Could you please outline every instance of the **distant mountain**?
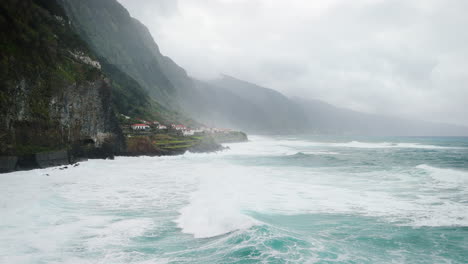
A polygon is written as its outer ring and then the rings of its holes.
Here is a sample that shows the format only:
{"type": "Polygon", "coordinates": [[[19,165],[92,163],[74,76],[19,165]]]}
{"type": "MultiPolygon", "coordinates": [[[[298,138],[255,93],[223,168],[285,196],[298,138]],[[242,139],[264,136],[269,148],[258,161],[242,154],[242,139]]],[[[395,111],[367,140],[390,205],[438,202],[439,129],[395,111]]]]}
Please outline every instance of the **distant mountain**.
{"type": "Polygon", "coordinates": [[[246,98],[244,94],[225,89],[209,82],[195,81],[196,86],[195,89],[188,93],[181,99],[181,103],[186,111],[190,112],[193,117],[206,125],[233,128],[253,133],[294,133],[299,131],[297,124],[286,120],[288,113],[280,109],[291,105],[279,104],[277,108],[273,112],[275,100],[274,96],[266,95],[266,102],[261,104],[257,101],[246,98]]]}
{"type": "MultiPolygon", "coordinates": [[[[238,124],[247,131],[266,133],[305,133],[347,135],[389,135],[412,136],[453,136],[468,135],[468,128],[460,126],[403,119],[394,117],[363,113],[344,108],[340,108],[319,100],[310,100],[298,98],[288,98],[276,91],[224,75],[224,77],[208,82],[218,89],[218,94],[224,94],[224,102],[231,102],[229,98],[235,97],[242,102],[234,104],[240,108],[252,104],[256,109],[242,112],[232,107],[228,109],[225,107],[222,116],[231,120],[238,119],[248,123],[238,124]],[[259,124],[255,127],[248,126],[251,124],[259,124]]],[[[219,109],[213,106],[209,106],[213,109],[219,109]]]]}
{"type": "Polygon", "coordinates": [[[319,100],[308,100],[297,98],[293,98],[294,103],[301,107],[308,117],[309,130],[316,133],[323,134],[365,135],[382,135],[405,136],[468,136],[468,128],[466,127],[448,124],[444,124],[405,119],[395,117],[364,113],[337,107],[319,100]]]}
{"type": "MultiPolygon", "coordinates": [[[[242,120],[250,120],[248,125],[243,125],[242,128],[248,131],[252,131],[275,133],[296,133],[304,130],[308,128],[306,115],[301,108],[284,95],[274,90],[263,87],[225,75],[223,77],[207,83],[219,89],[218,93],[222,92],[232,94],[242,101],[235,105],[239,108],[243,108],[247,105],[253,105],[256,107],[254,111],[244,113],[239,118],[242,120]],[[251,125],[257,125],[253,129],[251,125]]],[[[233,115],[240,115],[238,111],[232,109],[225,112],[224,116],[232,118],[233,115]]],[[[231,97],[225,96],[224,101],[229,102],[231,97]]]]}

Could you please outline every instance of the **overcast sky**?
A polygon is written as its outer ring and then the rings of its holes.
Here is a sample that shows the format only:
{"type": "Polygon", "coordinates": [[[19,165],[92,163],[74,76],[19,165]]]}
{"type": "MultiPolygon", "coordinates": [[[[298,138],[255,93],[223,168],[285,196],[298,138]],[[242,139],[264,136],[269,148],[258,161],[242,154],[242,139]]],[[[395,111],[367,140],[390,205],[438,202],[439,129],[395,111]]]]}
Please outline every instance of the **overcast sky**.
{"type": "Polygon", "coordinates": [[[264,0],[119,0],[130,12],[150,29],[163,54],[168,55],[191,75],[200,79],[213,78],[223,73],[281,91],[288,96],[299,96],[320,99],[336,105],[360,111],[451,123],[468,125],[468,0],[264,0]]]}

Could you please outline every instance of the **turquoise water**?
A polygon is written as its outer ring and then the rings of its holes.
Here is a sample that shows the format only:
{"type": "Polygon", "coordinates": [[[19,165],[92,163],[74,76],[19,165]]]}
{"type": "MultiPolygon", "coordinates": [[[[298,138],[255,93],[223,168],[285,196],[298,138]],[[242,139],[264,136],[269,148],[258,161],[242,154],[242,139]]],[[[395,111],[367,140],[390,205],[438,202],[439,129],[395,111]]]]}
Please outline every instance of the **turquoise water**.
{"type": "Polygon", "coordinates": [[[284,137],[252,137],[250,142],[230,145],[230,150],[216,154],[189,154],[173,157],[118,158],[114,160],[92,160],[64,170],[53,168],[0,175],[0,263],[468,263],[468,138],[414,138],[316,137],[306,136],[284,137]]]}

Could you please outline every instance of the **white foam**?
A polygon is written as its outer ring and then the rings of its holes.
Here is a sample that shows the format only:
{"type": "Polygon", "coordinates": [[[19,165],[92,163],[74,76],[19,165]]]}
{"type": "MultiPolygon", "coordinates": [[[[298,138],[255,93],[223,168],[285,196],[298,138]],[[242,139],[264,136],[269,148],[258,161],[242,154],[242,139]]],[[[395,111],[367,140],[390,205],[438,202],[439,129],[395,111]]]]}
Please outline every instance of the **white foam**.
{"type": "Polygon", "coordinates": [[[262,147],[264,149],[271,150],[271,148],[277,150],[281,149],[286,150],[293,148],[324,147],[329,147],[352,148],[373,149],[388,148],[402,148],[425,149],[464,149],[461,147],[453,147],[430,145],[417,143],[407,142],[363,142],[359,141],[341,142],[322,142],[303,140],[286,139],[276,140],[272,138],[264,137],[254,137],[254,144],[249,144],[250,148],[258,148],[262,147]]]}
{"type": "Polygon", "coordinates": [[[447,169],[434,167],[424,164],[422,164],[417,166],[417,168],[427,171],[430,175],[433,178],[438,181],[459,184],[468,183],[468,171],[464,171],[451,169],[447,169]]]}
{"type": "MultiPolygon", "coordinates": [[[[66,170],[53,168],[0,175],[0,206],[2,213],[0,220],[0,262],[5,261],[30,263],[61,256],[57,263],[88,263],[72,250],[76,247],[85,255],[106,252],[100,263],[125,263],[128,258],[121,248],[132,244],[132,240],[148,233],[157,233],[176,222],[181,231],[197,238],[216,236],[249,228],[262,223],[255,220],[247,212],[290,214],[322,213],[327,214],[354,214],[376,217],[399,224],[418,226],[468,226],[468,175],[466,171],[436,168],[425,164],[412,168],[396,168],[385,171],[378,170],[364,173],[351,172],[334,168],[310,168],[287,166],[247,166],[235,161],[235,156],[253,158],[269,155],[289,155],[300,152],[321,155],[337,155],[336,151],[307,149],[302,147],[317,146],[317,142],[285,140],[278,141],[264,137],[252,137],[250,143],[228,144],[232,149],[221,153],[203,154],[186,153],[180,156],[155,158],[149,157],[129,158],[120,156],[114,160],[92,160],[66,170]]],[[[378,146],[394,146],[389,143],[378,143],[378,146]]],[[[329,147],[337,143],[319,143],[329,147]]],[[[362,146],[362,143],[350,143],[354,146],[362,146]]],[[[146,259],[142,257],[140,263],[145,263],[146,259]]]]}
{"type": "Polygon", "coordinates": [[[252,185],[248,186],[245,181],[237,180],[240,177],[244,177],[238,174],[243,172],[238,167],[230,166],[225,164],[217,165],[216,164],[199,168],[201,173],[199,189],[191,195],[188,205],[179,211],[180,215],[175,221],[183,232],[194,235],[197,238],[203,238],[216,236],[239,230],[247,229],[259,223],[242,212],[244,207],[243,204],[246,200],[242,197],[249,194],[252,189],[252,185]],[[246,192],[238,192],[241,188],[246,192]]]}
{"type": "Polygon", "coordinates": [[[18,172],[0,175],[0,205],[2,212],[0,219],[0,262],[11,263],[30,263],[48,259],[52,263],[90,263],[86,260],[76,256],[79,252],[88,252],[89,255],[106,252],[105,260],[94,259],[91,263],[128,263],[128,258],[122,255],[122,248],[129,245],[132,239],[161,228],[155,219],[170,221],[172,216],[163,216],[172,212],[186,200],[196,184],[191,165],[180,160],[163,159],[146,157],[134,158],[119,157],[115,160],[91,160],[65,170],[59,170],[55,168],[18,172]],[[119,215],[124,212],[128,215],[119,215]],[[140,214],[149,215],[144,217],[140,214]]]}
{"type": "Polygon", "coordinates": [[[189,206],[180,210],[181,216],[175,221],[184,233],[193,234],[195,238],[205,238],[217,236],[239,230],[245,230],[255,225],[257,223],[253,219],[241,213],[239,208],[228,207],[229,205],[216,206],[211,203],[207,203],[199,201],[193,203],[189,206]]]}
{"type": "Polygon", "coordinates": [[[116,221],[111,221],[103,225],[92,226],[87,228],[87,232],[83,235],[92,237],[87,240],[86,246],[93,248],[100,247],[104,247],[112,245],[121,245],[124,243],[128,243],[129,239],[143,235],[146,231],[151,229],[154,224],[152,219],[146,218],[135,218],[131,219],[124,219],[116,221]]]}
{"type": "Polygon", "coordinates": [[[466,202],[468,202],[468,171],[457,170],[453,169],[433,167],[425,164],[423,164],[416,167],[417,169],[426,173],[430,178],[426,185],[429,185],[429,188],[436,188],[440,190],[447,189],[452,193],[457,194],[457,190],[464,193],[465,198],[466,196],[466,202]]]}
{"type": "Polygon", "coordinates": [[[304,152],[300,152],[302,153],[310,155],[341,155],[341,154],[337,152],[327,151],[302,151],[304,152]]]}
{"type": "MultiPolygon", "coordinates": [[[[413,175],[412,169],[383,172],[361,173],[338,172],[327,170],[310,171],[300,167],[274,168],[257,167],[241,168],[226,165],[218,175],[204,177],[199,189],[192,197],[188,206],[180,211],[181,215],[177,222],[184,232],[192,234],[196,237],[207,237],[247,228],[256,223],[242,212],[253,211],[267,214],[274,213],[295,215],[313,213],[358,214],[381,218],[399,224],[417,226],[468,226],[468,206],[457,200],[457,191],[451,195],[439,192],[447,187],[439,184],[438,180],[432,180],[433,174],[428,178],[421,178],[417,173],[413,175]]],[[[450,171],[457,175],[466,176],[465,172],[450,171]]],[[[466,187],[462,191],[466,196],[468,192],[466,187]]],[[[206,175],[213,175],[207,170],[206,175]]],[[[456,179],[458,186],[462,183],[456,179]]],[[[415,169],[421,169],[420,165],[415,169]]]]}
{"type": "Polygon", "coordinates": [[[380,142],[368,142],[353,141],[345,143],[315,143],[315,145],[320,146],[340,147],[353,148],[367,148],[371,149],[376,148],[376,149],[381,148],[404,148],[427,149],[454,149],[454,147],[448,147],[431,145],[427,145],[415,143],[402,143],[380,142]]]}

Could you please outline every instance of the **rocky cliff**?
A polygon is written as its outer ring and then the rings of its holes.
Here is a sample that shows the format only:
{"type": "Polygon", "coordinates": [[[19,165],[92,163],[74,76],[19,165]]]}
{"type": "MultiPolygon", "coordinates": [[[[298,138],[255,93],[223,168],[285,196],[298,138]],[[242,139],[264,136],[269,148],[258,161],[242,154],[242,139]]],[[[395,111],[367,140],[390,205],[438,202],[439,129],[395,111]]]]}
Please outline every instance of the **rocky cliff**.
{"type": "Polygon", "coordinates": [[[103,75],[100,64],[84,42],[73,32],[66,14],[54,0],[3,0],[0,9],[0,100],[0,156],[19,156],[30,155],[40,152],[67,149],[83,145],[92,146],[91,155],[110,156],[119,151],[123,144],[121,132],[112,107],[110,81],[103,75]]]}

